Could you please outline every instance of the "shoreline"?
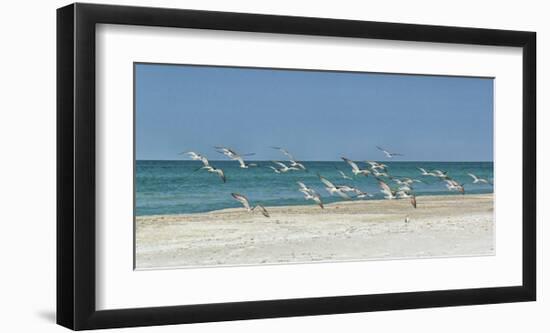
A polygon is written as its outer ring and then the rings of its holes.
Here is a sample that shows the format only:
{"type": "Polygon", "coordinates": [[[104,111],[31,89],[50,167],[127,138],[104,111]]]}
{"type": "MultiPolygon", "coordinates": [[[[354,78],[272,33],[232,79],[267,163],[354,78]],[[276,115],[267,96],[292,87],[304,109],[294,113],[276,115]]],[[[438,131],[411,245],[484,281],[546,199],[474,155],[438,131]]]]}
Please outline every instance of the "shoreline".
{"type": "Polygon", "coordinates": [[[327,204],[323,210],[318,205],[274,206],[266,207],[270,214],[268,219],[259,212],[249,212],[242,208],[230,208],[203,213],[137,216],[135,224],[136,240],[136,269],[155,269],[272,264],[422,258],[460,256],[477,256],[494,254],[493,194],[479,194],[417,196],[417,209],[413,208],[408,199],[396,200],[371,200],[341,201],[327,204]],[[404,222],[407,216],[411,222],[404,222]]]}
{"type": "MultiPolygon", "coordinates": [[[[152,218],[175,217],[185,217],[207,215],[238,212],[240,211],[244,211],[244,207],[236,207],[234,208],[225,208],[204,212],[189,213],[167,214],[137,215],[135,217],[136,220],[143,220],[152,218]]],[[[361,205],[365,203],[371,203],[369,204],[388,202],[406,202],[409,206],[410,204],[408,199],[394,199],[390,200],[384,199],[362,199],[360,200],[343,200],[324,204],[325,209],[339,205],[361,205]]],[[[467,193],[463,195],[459,194],[427,195],[417,195],[416,198],[419,204],[425,199],[445,198],[464,197],[481,197],[489,196],[493,197],[494,193],[469,194],[467,193]]],[[[268,206],[263,206],[269,211],[273,210],[276,211],[283,209],[302,208],[306,209],[312,207],[322,210],[318,205],[312,203],[312,201],[304,201],[304,204],[294,205],[268,206]]]]}

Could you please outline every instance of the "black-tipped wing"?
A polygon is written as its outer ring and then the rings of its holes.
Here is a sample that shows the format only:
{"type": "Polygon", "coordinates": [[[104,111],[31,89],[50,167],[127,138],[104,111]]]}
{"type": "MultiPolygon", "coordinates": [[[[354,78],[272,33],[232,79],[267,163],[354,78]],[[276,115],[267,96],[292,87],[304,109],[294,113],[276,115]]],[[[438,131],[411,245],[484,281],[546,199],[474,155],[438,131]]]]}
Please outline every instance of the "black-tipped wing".
{"type": "Polygon", "coordinates": [[[243,195],[236,193],[231,193],[232,197],[241,203],[245,208],[249,210],[251,209],[250,206],[248,199],[243,195]]]}
{"type": "Polygon", "coordinates": [[[261,210],[259,211],[263,214],[262,215],[266,217],[270,217],[269,213],[268,212],[265,208],[264,206],[258,204],[258,205],[255,206],[253,210],[257,208],[261,210]]]}

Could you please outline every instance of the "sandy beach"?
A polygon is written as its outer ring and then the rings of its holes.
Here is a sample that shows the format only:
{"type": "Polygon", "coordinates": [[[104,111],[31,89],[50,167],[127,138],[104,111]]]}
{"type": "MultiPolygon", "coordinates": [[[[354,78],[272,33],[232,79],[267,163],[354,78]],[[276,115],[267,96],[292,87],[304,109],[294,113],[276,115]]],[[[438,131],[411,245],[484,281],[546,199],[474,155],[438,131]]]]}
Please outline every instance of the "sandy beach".
{"type": "Polygon", "coordinates": [[[256,212],[250,213],[241,208],[229,209],[197,214],[141,216],[136,217],[136,269],[225,265],[246,265],[352,260],[492,255],[494,250],[493,194],[470,195],[417,196],[418,208],[414,209],[407,200],[371,200],[339,202],[326,205],[324,210],[313,204],[299,206],[267,207],[271,218],[267,218],[256,212]],[[407,215],[411,221],[405,222],[407,215]]]}

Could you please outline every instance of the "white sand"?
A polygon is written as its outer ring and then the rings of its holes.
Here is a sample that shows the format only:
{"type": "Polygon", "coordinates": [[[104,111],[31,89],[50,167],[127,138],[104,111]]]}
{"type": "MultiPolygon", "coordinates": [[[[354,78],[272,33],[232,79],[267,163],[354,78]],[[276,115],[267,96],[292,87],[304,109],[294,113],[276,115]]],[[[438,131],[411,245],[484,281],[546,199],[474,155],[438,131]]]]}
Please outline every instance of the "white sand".
{"type": "Polygon", "coordinates": [[[475,195],[423,196],[417,198],[418,208],[414,209],[407,200],[376,200],[340,202],[327,205],[322,209],[315,205],[276,207],[267,207],[271,217],[267,218],[256,212],[250,213],[243,209],[230,209],[198,214],[144,216],[136,218],[136,268],[207,266],[212,265],[243,265],[267,263],[280,263],[420,257],[494,255],[493,194],[475,195]],[[407,215],[411,218],[409,223],[404,222],[407,215]]]}

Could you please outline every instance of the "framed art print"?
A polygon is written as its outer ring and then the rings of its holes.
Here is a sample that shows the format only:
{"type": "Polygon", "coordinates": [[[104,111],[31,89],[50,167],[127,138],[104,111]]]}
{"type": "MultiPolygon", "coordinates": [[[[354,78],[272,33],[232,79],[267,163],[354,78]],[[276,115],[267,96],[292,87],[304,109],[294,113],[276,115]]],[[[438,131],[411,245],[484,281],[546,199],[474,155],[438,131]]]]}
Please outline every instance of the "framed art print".
{"type": "Polygon", "coordinates": [[[74,329],[85,329],[153,325],[525,301],[536,300],[535,205],[536,192],[535,91],[535,32],[528,32],[155,8],[75,4],[58,9],[58,249],[58,324],[74,329]]]}

